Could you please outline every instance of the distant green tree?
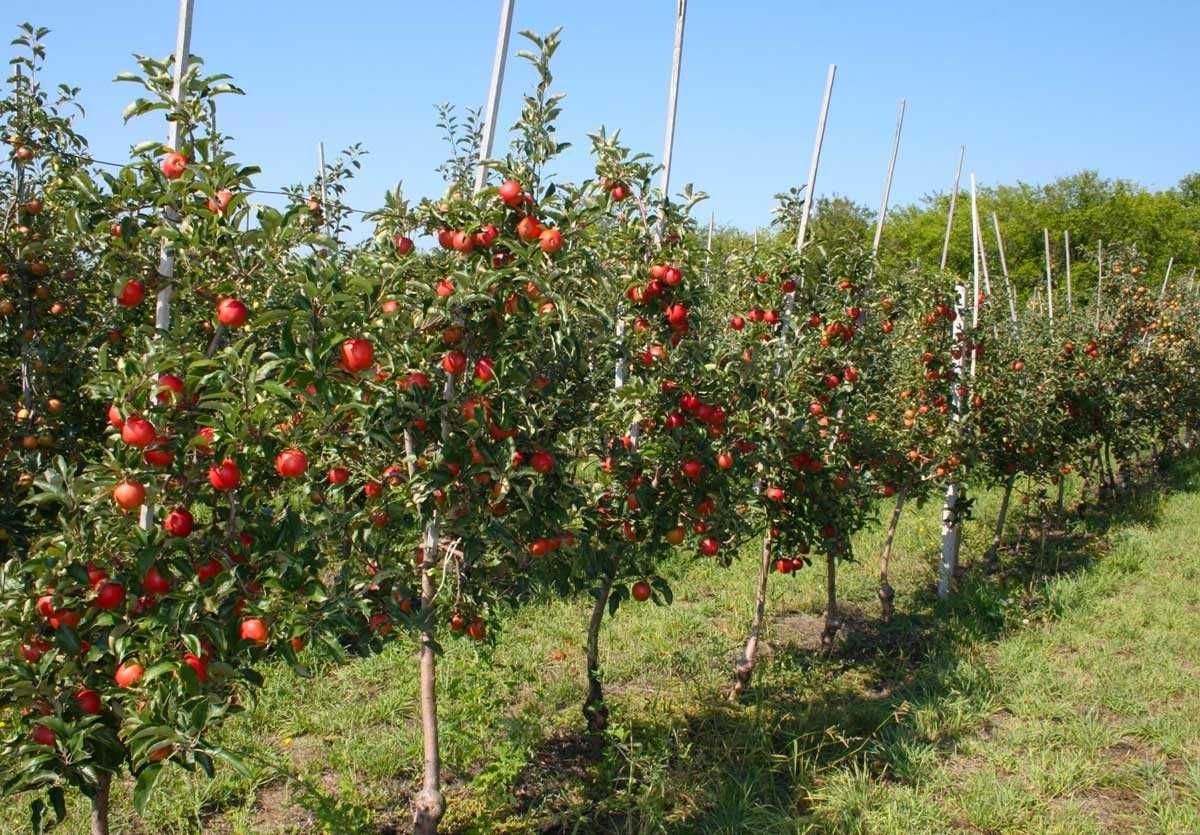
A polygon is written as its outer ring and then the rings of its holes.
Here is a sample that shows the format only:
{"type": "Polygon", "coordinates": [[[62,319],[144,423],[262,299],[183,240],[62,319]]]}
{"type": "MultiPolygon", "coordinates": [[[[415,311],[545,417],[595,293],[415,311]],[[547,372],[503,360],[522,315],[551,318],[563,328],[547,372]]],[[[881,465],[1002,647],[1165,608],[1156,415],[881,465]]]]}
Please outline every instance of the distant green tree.
{"type": "MultiPolygon", "coordinates": [[[[999,292],[1001,271],[991,217],[994,211],[1000,222],[1009,272],[1019,296],[1024,301],[1045,283],[1044,228],[1050,231],[1051,263],[1058,304],[1065,303],[1064,229],[1070,233],[1072,280],[1076,303],[1086,303],[1096,283],[1096,253],[1101,240],[1107,247],[1127,244],[1136,247],[1149,261],[1148,281],[1160,281],[1172,256],[1175,260],[1173,275],[1181,278],[1189,274],[1200,259],[1200,174],[1189,174],[1176,188],[1154,192],[1130,180],[1102,178],[1096,171],[1086,170],[1043,185],[1020,183],[979,189],[978,200],[990,271],[999,292]]],[[[932,192],[916,204],[891,209],[881,255],[884,265],[899,269],[917,264],[936,265],[940,259],[950,195],[932,192]]],[[[970,275],[972,264],[969,192],[960,193],[952,231],[947,269],[964,276],[970,275]]]]}

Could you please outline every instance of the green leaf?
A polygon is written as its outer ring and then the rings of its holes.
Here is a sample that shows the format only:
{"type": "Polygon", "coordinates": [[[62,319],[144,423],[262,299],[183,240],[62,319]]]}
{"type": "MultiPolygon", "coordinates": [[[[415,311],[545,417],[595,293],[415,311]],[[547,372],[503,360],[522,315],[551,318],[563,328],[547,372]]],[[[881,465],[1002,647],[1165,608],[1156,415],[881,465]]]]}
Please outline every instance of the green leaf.
{"type": "Polygon", "coordinates": [[[59,626],[55,633],[56,641],[61,648],[70,655],[74,656],[79,654],[82,648],[80,640],[74,630],[64,624],[59,626]]]}
{"type": "Polygon", "coordinates": [[[175,671],[177,666],[176,662],[170,661],[163,661],[150,667],[145,672],[142,679],[145,684],[166,673],[175,671]]]}
{"type": "Polygon", "coordinates": [[[51,804],[55,812],[56,820],[60,823],[66,816],[65,792],[62,787],[56,786],[49,789],[48,794],[51,804]]]}
{"type": "Polygon", "coordinates": [[[154,788],[162,768],[161,764],[153,763],[147,765],[138,773],[133,795],[135,809],[139,815],[144,813],[150,794],[154,788]]]}
{"type": "Polygon", "coordinates": [[[229,765],[241,776],[245,778],[251,778],[253,775],[249,767],[237,756],[223,748],[217,747],[211,749],[210,753],[217,758],[221,759],[229,765]]]}

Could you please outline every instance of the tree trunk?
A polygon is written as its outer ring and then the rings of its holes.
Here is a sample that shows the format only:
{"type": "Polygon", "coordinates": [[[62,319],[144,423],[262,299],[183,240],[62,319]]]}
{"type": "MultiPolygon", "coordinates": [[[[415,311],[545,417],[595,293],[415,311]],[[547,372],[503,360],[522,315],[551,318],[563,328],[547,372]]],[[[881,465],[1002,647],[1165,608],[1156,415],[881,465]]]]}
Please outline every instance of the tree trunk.
{"type": "Polygon", "coordinates": [[[1044,500],[1039,500],[1040,522],[1040,539],[1039,547],[1040,555],[1039,559],[1044,563],[1046,551],[1048,518],[1045,508],[1044,500]]]}
{"type": "Polygon", "coordinates": [[[956,511],[960,494],[960,484],[952,483],[947,486],[942,511],[942,524],[941,557],[937,592],[940,599],[947,599],[950,594],[953,579],[957,569],[958,551],[958,539],[961,534],[960,524],[956,520],[956,511]]]}
{"type": "Polygon", "coordinates": [[[607,727],[609,714],[603,699],[603,690],[599,675],[599,632],[608,603],[615,576],[615,565],[608,570],[598,591],[588,626],[586,645],[586,661],[587,693],[583,707],[588,733],[597,740],[607,727]]]}
{"type": "Polygon", "coordinates": [[[881,605],[881,616],[884,623],[891,623],[894,613],[894,590],[889,581],[889,569],[894,537],[907,493],[907,485],[901,487],[897,495],[894,509],[887,528],[884,544],[880,560],[880,583],[878,594],[881,605]]]}
{"type": "Polygon", "coordinates": [[[832,651],[837,633],[841,625],[838,608],[836,582],[837,578],[837,567],[836,554],[831,550],[826,556],[826,578],[827,606],[825,616],[825,625],[821,635],[822,648],[827,652],[832,651]]]}
{"type": "Polygon", "coordinates": [[[769,537],[765,534],[762,541],[760,567],[756,597],[756,603],[749,636],[742,654],[735,664],[734,671],[734,685],[730,694],[730,700],[736,700],[748,686],[756,663],[758,643],[764,621],[767,587],[771,564],[769,537]]]}
{"type": "Polygon", "coordinates": [[[429,835],[437,832],[439,822],[445,811],[444,798],[440,790],[440,761],[436,691],[436,657],[433,649],[434,635],[433,602],[436,590],[431,572],[437,561],[437,530],[436,521],[430,525],[423,553],[421,591],[421,603],[425,626],[420,635],[420,707],[424,748],[423,788],[414,799],[414,834],[429,835]]]}
{"type": "Polygon", "coordinates": [[[998,568],[998,550],[1002,542],[1003,533],[1015,479],[1015,475],[1008,477],[1006,482],[1001,505],[992,541],[985,557],[985,563],[989,572],[995,572],[998,568]]]}
{"type": "Polygon", "coordinates": [[[1060,474],[1058,481],[1055,508],[1056,515],[1061,517],[1063,508],[1065,487],[1065,476],[1060,474]]]}
{"type": "Polygon", "coordinates": [[[111,773],[101,771],[98,775],[98,786],[91,799],[91,835],[109,835],[109,802],[111,782],[111,773]]]}

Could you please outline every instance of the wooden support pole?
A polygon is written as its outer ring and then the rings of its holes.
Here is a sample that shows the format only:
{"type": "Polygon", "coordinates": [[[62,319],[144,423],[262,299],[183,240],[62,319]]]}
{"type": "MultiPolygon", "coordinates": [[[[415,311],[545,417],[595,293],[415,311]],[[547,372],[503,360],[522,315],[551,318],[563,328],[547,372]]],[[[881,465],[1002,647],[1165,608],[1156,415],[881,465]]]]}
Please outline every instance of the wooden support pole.
{"type": "Polygon", "coordinates": [[[1066,299],[1068,316],[1073,313],[1073,293],[1071,263],[1071,254],[1069,230],[1064,230],[1064,247],[1066,286],[1066,299]]]}
{"type": "Polygon", "coordinates": [[[328,188],[326,172],[327,168],[326,163],[324,146],[323,142],[318,142],[318,155],[320,198],[320,204],[326,232],[328,236],[330,233],[330,214],[328,208],[328,188]]]}
{"type": "Polygon", "coordinates": [[[677,4],[671,76],[668,97],[661,183],[661,191],[664,202],[669,201],[670,182],[680,80],[687,5],[687,0],[678,0],[677,4]]]}
{"type": "Polygon", "coordinates": [[[816,182],[831,96],[836,73],[836,64],[829,64],[822,105],[818,121],[808,177],[797,239],[797,251],[802,251],[805,244],[806,233],[815,193],[816,182]]]}
{"type": "MultiPolygon", "coordinates": [[[[193,14],[193,0],[180,0],[172,81],[172,98],[177,104],[183,95],[183,81],[189,63],[191,34],[193,14]]],[[[156,296],[155,315],[156,329],[161,332],[169,332],[171,320],[171,305],[173,297],[174,248],[164,243],[160,250],[159,273],[161,288],[156,296]]],[[[180,143],[181,121],[171,119],[168,123],[167,147],[177,151],[180,143]]],[[[179,218],[174,209],[167,207],[162,214],[168,221],[174,222],[179,218]]]]}
{"type": "MultiPolygon", "coordinates": [[[[174,291],[175,252],[172,245],[164,241],[160,248],[158,271],[160,288],[155,299],[155,321],[156,333],[160,336],[169,332],[171,327],[171,309],[174,291]]],[[[177,25],[175,53],[172,80],[172,98],[178,105],[184,94],[183,82],[189,62],[193,9],[193,0],[180,0],[177,25]]],[[[167,146],[178,151],[181,139],[181,121],[169,120],[167,146]]],[[[149,530],[154,524],[154,508],[148,503],[144,503],[139,511],[139,524],[144,529],[149,530]]],[[[167,205],[161,213],[167,223],[178,223],[179,215],[173,207],[167,205]]]]}
{"type": "Polygon", "coordinates": [[[897,120],[890,158],[884,185],[879,214],[877,219],[872,248],[872,256],[877,257],[881,242],[882,233],[886,219],[896,163],[899,149],[906,104],[902,97],[899,102],[897,120]]]}
{"type": "Polygon", "coordinates": [[[488,97],[480,141],[479,159],[474,188],[474,193],[480,192],[485,185],[487,170],[484,162],[491,158],[494,142],[512,22],[515,0],[501,0],[499,26],[488,97]]]}
{"type": "MultiPolygon", "coordinates": [[[[978,212],[976,182],[974,172],[969,175],[970,186],[973,263],[973,295],[971,305],[972,318],[971,322],[973,329],[978,323],[980,303],[979,299],[981,286],[981,254],[982,244],[978,219],[978,212]]],[[[971,366],[973,376],[975,364],[973,354],[971,366]]]]}
{"type": "MultiPolygon", "coordinates": [[[[983,279],[986,295],[990,297],[990,280],[987,275],[986,256],[978,209],[977,190],[974,172],[970,174],[971,212],[974,281],[973,285],[974,295],[972,301],[972,328],[978,326],[981,306],[981,278],[983,279]]],[[[970,374],[972,380],[975,376],[976,362],[975,351],[971,349],[970,374]]]]}
{"type": "Polygon", "coordinates": [[[1174,259],[1172,255],[1169,259],[1160,291],[1159,298],[1160,302],[1165,296],[1165,295],[1172,270],[1174,259]]]}
{"type": "Polygon", "coordinates": [[[1015,300],[1015,296],[1007,268],[1004,246],[997,214],[992,212],[993,227],[998,247],[998,252],[1007,295],[1012,325],[1015,333],[1018,328],[1018,319],[1015,300]]]}
{"type": "Polygon", "coordinates": [[[963,163],[965,155],[965,145],[961,145],[959,158],[950,199],[946,228],[940,262],[940,269],[945,271],[947,264],[952,228],[960,182],[963,163]]]}
{"type": "Polygon", "coordinates": [[[1050,246],[1048,229],[1044,228],[1044,245],[1046,280],[1047,316],[1050,323],[1053,324],[1054,317],[1053,296],[1050,246]]]}
{"type": "Polygon", "coordinates": [[[1096,290],[1095,313],[1095,327],[1098,333],[1100,327],[1102,296],[1103,260],[1103,241],[1099,239],[1097,253],[1097,265],[1098,269],[1096,290]]]}

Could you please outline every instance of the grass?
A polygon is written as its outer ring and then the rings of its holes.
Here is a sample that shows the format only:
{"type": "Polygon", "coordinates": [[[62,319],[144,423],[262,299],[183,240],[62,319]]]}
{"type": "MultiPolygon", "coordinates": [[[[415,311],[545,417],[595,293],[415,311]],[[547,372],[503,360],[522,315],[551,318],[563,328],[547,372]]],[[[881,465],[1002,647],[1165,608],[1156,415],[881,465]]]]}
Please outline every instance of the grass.
{"type": "MultiPolygon", "coordinates": [[[[988,577],[969,560],[985,552],[999,496],[982,494],[962,548],[968,562],[953,600],[940,603],[933,592],[937,543],[937,507],[907,510],[897,537],[894,577],[897,619],[887,627],[878,622],[875,561],[882,532],[866,531],[855,543],[860,559],[840,576],[848,623],[832,655],[818,652],[823,589],[820,571],[772,579],[764,656],[742,705],[724,699],[753,603],[754,550],[728,570],[691,560],[667,567],[677,596],[672,607],[629,604],[602,631],[603,670],[612,717],[607,747],[596,756],[581,738],[582,636],[590,600],[548,600],[513,613],[487,656],[466,642],[450,641],[439,671],[448,832],[991,833],[1200,832],[1200,553],[1191,537],[1200,524],[1200,458],[1173,463],[1159,486],[1082,513],[1040,553],[1035,536],[1019,540],[1020,503],[999,577],[988,577]]],[[[269,668],[260,700],[224,732],[227,744],[255,756],[251,778],[223,769],[212,783],[172,769],[142,820],[131,816],[127,785],[116,790],[115,833],[404,832],[421,756],[412,646],[399,647],[301,680],[285,668],[269,668]]],[[[0,831],[20,831],[24,806],[0,809],[0,831]]],[[[85,832],[86,809],[76,802],[61,832],[85,832]]]]}

